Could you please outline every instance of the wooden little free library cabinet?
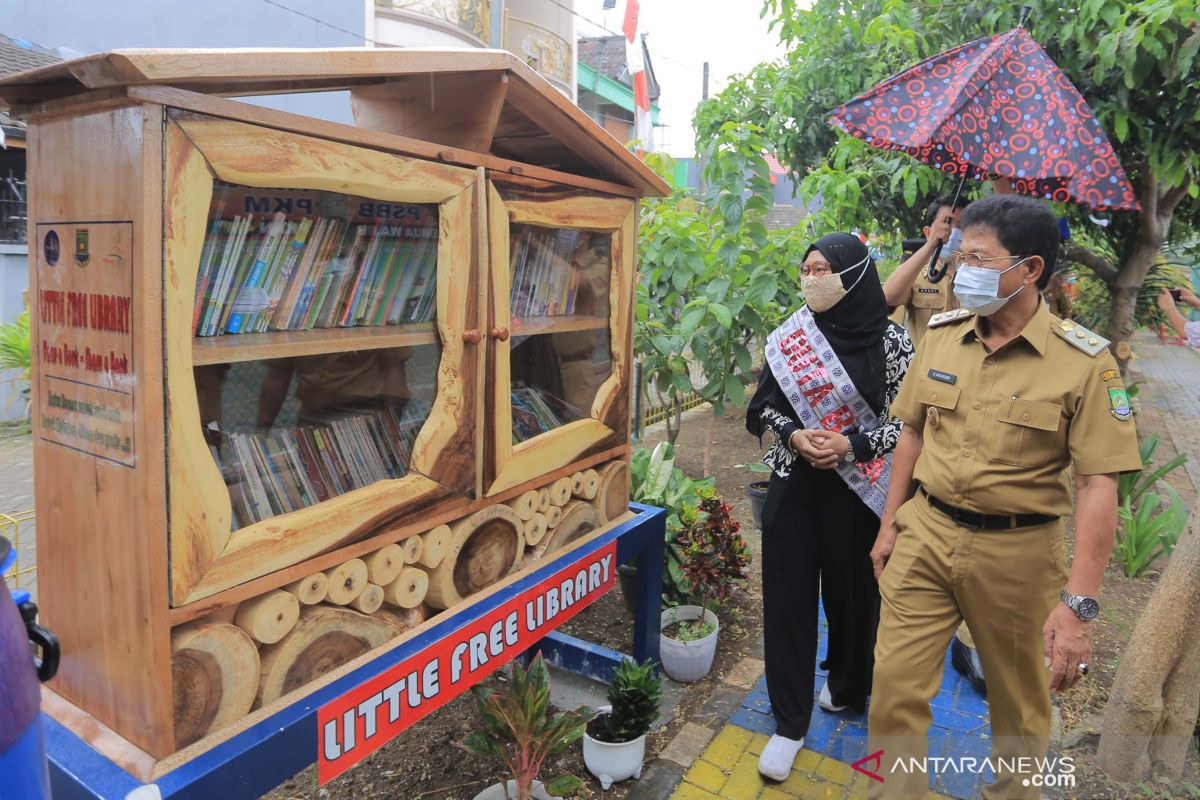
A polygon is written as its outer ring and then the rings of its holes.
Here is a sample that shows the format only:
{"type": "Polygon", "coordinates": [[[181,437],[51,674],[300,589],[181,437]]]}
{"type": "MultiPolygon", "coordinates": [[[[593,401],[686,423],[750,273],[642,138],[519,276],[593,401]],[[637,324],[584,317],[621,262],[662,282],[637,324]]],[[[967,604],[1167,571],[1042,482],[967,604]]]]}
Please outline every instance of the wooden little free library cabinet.
{"type": "Polygon", "coordinates": [[[62,639],[62,666],[46,695],[46,711],[137,770],[210,747],[223,731],[296,699],[346,665],[423,629],[437,613],[490,591],[548,553],[610,528],[628,515],[628,417],[638,198],[668,191],[652,171],[518,59],[503,51],[346,50],[130,50],[92,56],[0,79],[0,99],[28,123],[31,290],[39,602],[45,623],[62,639]],[[348,90],[355,124],[338,124],[247,103],[231,97],[348,90]]]}

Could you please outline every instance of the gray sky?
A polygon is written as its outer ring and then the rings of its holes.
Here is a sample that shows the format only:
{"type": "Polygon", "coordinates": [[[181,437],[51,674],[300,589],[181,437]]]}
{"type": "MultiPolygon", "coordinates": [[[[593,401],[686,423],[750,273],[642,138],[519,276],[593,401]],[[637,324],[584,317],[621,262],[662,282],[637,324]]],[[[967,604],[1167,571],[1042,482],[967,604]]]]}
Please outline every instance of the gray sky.
{"type": "MultiPolygon", "coordinates": [[[[694,134],[691,127],[691,117],[702,96],[702,64],[707,60],[710,64],[710,95],[719,92],[730,75],[746,72],[760,62],[780,57],[784,52],[775,33],[767,31],[767,20],[759,18],[761,0],[640,0],[641,27],[646,34],[654,70],[662,89],[660,101],[660,122],[670,126],[665,149],[674,157],[694,156],[694,134]]],[[[575,12],[619,34],[624,15],[625,0],[618,0],[614,11],[604,12],[602,0],[574,0],[575,12]]],[[[604,35],[604,31],[582,19],[577,19],[577,33],[582,36],[604,35]]]]}

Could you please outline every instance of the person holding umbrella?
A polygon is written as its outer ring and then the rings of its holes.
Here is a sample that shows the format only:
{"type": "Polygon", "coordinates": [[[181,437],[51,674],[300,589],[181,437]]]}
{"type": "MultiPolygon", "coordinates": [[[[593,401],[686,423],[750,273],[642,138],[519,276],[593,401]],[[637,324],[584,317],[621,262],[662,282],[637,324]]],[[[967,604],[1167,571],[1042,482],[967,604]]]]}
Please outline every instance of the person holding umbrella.
{"type": "Polygon", "coordinates": [[[1049,693],[1070,689],[1086,674],[1103,573],[1113,544],[1117,513],[1117,474],[1142,468],[1127,392],[1107,341],[1075,324],[1052,316],[1039,296],[1053,270],[1059,238],[1057,216],[1040,201],[1015,195],[993,195],[974,202],[961,216],[963,239],[953,288],[962,308],[933,318],[892,411],[904,424],[895,454],[892,479],[872,557],[882,599],[867,750],[880,756],[871,799],[923,797],[929,782],[925,772],[894,767],[926,756],[931,700],[939,688],[944,654],[956,627],[965,619],[974,635],[987,679],[996,781],[983,792],[988,798],[1038,798],[1026,758],[1044,757],[1048,745],[1051,706],[1049,693]],[[1062,517],[1073,512],[1066,466],[1073,465],[1075,488],[1075,555],[1069,570],[1065,559],[1062,517]]]}

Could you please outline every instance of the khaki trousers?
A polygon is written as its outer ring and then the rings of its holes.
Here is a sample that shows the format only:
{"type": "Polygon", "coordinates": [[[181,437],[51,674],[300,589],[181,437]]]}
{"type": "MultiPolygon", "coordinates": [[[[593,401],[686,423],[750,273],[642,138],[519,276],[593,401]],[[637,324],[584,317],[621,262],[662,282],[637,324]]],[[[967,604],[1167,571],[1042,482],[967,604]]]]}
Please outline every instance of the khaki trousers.
{"type": "MultiPolygon", "coordinates": [[[[876,771],[884,780],[870,782],[869,797],[873,800],[922,798],[928,790],[928,773],[913,770],[910,758],[923,759],[927,754],[927,736],[932,719],[930,703],[940,687],[945,653],[955,629],[964,620],[969,624],[986,675],[992,731],[992,760],[1005,759],[1010,767],[1019,767],[1018,757],[1044,758],[1047,751],[1050,723],[1049,670],[1045,665],[1042,629],[1067,578],[1062,521],[1008,531],[982,531],[960,527],[918,493],[897,512],[897,545],[880,579],[881,611],[875,654],[874,687],[869,712],[869,753],[884,751],[876,771]]],[[[996,767],[996,782],[984,791],[985,798],[1039,798],[1039,788],[1022,783],[1036,773],[996,767]]],[[[956,755],[952,738],[947,753],[939,754],[952,759],[956,755]]]]}

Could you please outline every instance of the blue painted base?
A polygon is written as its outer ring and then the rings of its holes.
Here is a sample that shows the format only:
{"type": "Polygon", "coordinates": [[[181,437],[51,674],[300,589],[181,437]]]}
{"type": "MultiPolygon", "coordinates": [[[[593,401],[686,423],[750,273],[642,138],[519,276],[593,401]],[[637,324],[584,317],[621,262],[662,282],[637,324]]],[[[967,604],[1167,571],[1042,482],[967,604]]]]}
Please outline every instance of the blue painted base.
{"type": "Polygon", "coordinates": [[[50,800],[50,784],[41,721],[35,718],[20,737],[6,750],[0,753],[0,800],[50,800]]]}
{"type": "MultiPolygon", "coordinates": [[[[541,564],[537,570],[479,601],[462,604],[428,630],[266,718],[161,777],[156,783],[164,800],[236,800],[260,797],[288,778],[316,761],[318,740],[317,709],[485,615],[527,589],[536,586],[576,560],[616,541],[616,562],[625,563],[640,555],[634,626],[634,658],[639,661],[657,660],[665,521],[664,510],[631,503],[636,516],[555,559],[541,564]]],[[[54,800],[122,798],[141,783],[47,715],[43,715],[54,800]]],[[[537,646],[567,669],[578,669],[607,681],[622,654],[553,632],[537,646]]]]}

